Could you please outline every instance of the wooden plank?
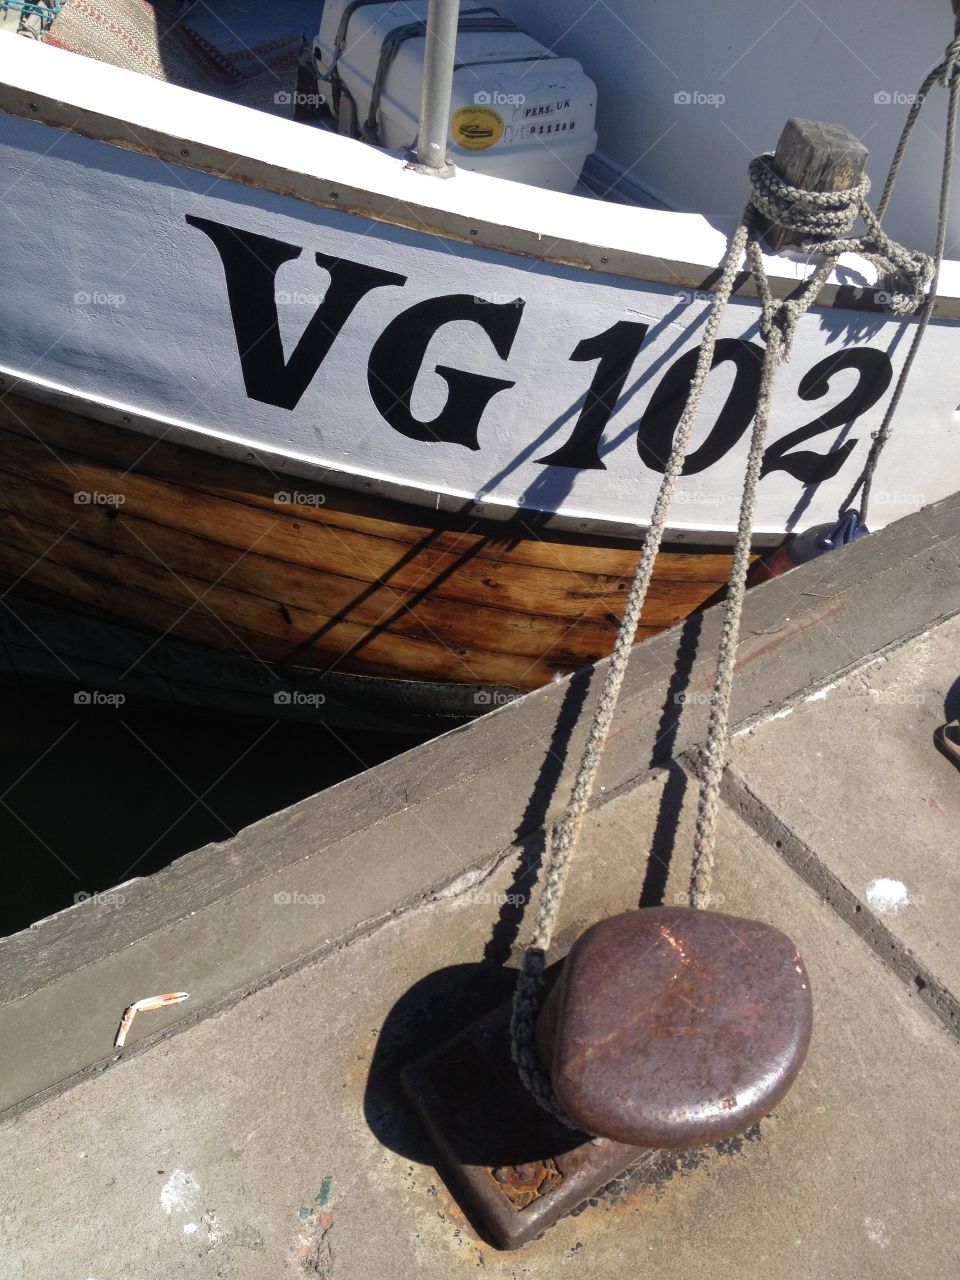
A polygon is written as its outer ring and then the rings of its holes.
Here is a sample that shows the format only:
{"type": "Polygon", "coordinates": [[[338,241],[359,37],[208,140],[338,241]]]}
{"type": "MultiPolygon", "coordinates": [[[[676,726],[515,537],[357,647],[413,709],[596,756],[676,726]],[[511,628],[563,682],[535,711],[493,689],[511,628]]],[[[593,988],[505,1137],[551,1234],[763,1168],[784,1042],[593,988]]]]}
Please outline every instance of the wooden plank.
{"type": "MultiPolygon", "coordinates": [[[[0,569],[19,590],[158,632],[165,631],[221,651],[250,652],[265,661],[393,678],[533,688],[609,653],[639,549],[598,539],[588,544],[491,522],[452,518],[375,497],[319,487],[324,503],[299,507],[273,501],[278,480],[262,470],[23,401],[0,405],[0,473],[7,500],[0,569]],[[123,503],[74,501],[77,491],[122,495],[123,503]]],[[[690,551],[659,558],[639,638],[647,637],[685,617],[718,590],[730,563],[727,553],[690,551]]]]}
{"type": "MultiPolygon", "coordinates": [[[[201,612],[214,608],[227,625],[242,625],[246,631],[284,642],[289,648],[283,660],[292,662],[297,652],[325,636],[338,650],[347,643],[346,628],[354,636],[384,631],[440,641],[464,655],[470,651],[538,657],[549,644],[550,637],[568,631],[571,651],[595,657],[609,649],[617,623],[616,615],[558,620],[496,608],[457,608],[430,593],[408,596],[372,582],[365,590],[346,580],[322,576],[293,564],[282,566],[251,553],[241,558],[234,551],[140,522],[125,514],[112,521],[101,519],[93,529],[94,539],[79,527],[56,543],[54,559],[79,571],[87,568],[105,580],[136,587],[188,609],[202,600],[201,612]]],[[[20,519],[17,535],[8,540],[41,556],[66,528],[36,517],[36,494],[32,494],[33,521],[20,519]]],[[[648,633],[690,612],[668,602],[647,629],[648,633]]],[[[10,485],[7,501],[15,512],[24,502],[10,485]]]]}
{"type": "MultiPolygon", "coordinates": [[[[568,569],[562,561],[563,549],[555,552],[558,561],[551,570],[513,563],[506,548],[497,560],[487,536],[462,534],[458,551],[437,551],[428,539],[406,545],[329,524],[321,518],[307,522],[283,504],[262,510],[144,477],[101,470],[75,455],[64,456],[62,464],[41,445],[24,438],[11,441],[0,432],[0,468],[10,485],[27,484],[31,495],[38,486],[63,497],[65,522],[109,521],[116,513],[126,520],[131,514],[157,525],[195,535],[231,550],[235,559],[255,545],[258,555],[274,558],[280,564],[294,564],[356,583],[387,582],[393,590],[423,593],[427,586],[443,598],[518,612],[574,618],[586,615],[601,617],[620,608],[638,552],[628,552],[628,574],[568,569]],[[77,485],[92,492],[122,493],[123,507],[76,505],[73,496],[77,485]]],[[[724,578],[730,560],[725,556],[710,556],[704,562],[692,551],[686,555],[687,570],[683,575],[657,574],[657,587],[650,602],[653,609],[660,589],[688,613],[724,578]]],[[[681,615],[670,611],[662,618],[650,616],[656,624],[668,625],[681,615]]],[[[37,503],[48,499],[37,493],[37,503]]]]}
{"type": "MultiPolygon", "coordinates": [[[[772,167],[786,183],[806,191],[825,192],[843,191],[855,185],[862,177],[869,151],[849,129],[840,124],[791,117],[785,125],[776,146],[772,167]]],[[[773,224],[765,234],[766,242],[774,250],[800,243],[810,238],[779,224],[773,224]]]]}
{"type": "MultiPolygon", "coordinates": [[[[358,673],[408,679],[444,679],[465,683],[536,687],[549,681],[557,671],[570,672],[608,651],[615,626],[612,619],[606,633],[586,634],[586,627],[570,623],[536,627],[533,619],[511,619],[510,641],[503,650],[484,646],[501,643],[505,629],[496,618],[485,632],[471,626],[470,611],[459,609],[452,616],[426,601],[417,613],[406,614],[398,605],[381,611],[381,622],[358,622],[352,615],[333,619],[320,612],[312,613],[293,603],[281,606],[222,583],[212,584],[183,573],[171,573],[164,565],[71,537],[61,538],[54,529],[10,519],[0,543],[0,570],[10,583],[22,577],[17,592],[29,597],[35,585],[59,593],[61,608],[69,601],[156,632],[166,632],[229,651],[253,653],[266,661],[325,669],[332,665],[358,673]],[[444,629],[442,634],[424,620],[424,613],[444,629]]],[[[661,627],[640,628],[640,639],[656,633],[661,627]]]]}
{"type": "MultiPolygon", "coordinates": [[[[522,523],[478,519],[471,510],[460,516],[386,498],[272,473],[268,469],[148,437],[134,430],[118,428],[36,402],[8,395],[0,401],[0,423],[5,431],[46,445],[52,456],[74,466],[78,458],[98,461],[172,483],[181,494],[203,492],[245,504],[277,509],[273,496],[279,489],[298,489],[327,499],[321,507],[303,506],[287,514],[307,524],[318,521],[394,540],[406,547],[430,534],[438,535],[431,546],[439,553],[450,548],[461,549],[463,532],[490,538],[490,549],[480,556],[526,564],[548,571],[560,568],[631,575],[643,537],[625,535],[620,539],[532,527],[533,513],[527,513],[522,523]]],[[[701,557],[709,578],[724,578],[730,557],[721,547],[715,551],[686,545],[681,549],[663,551],[665,570],[683,577],[692,552],[701,557]]]]}
{"type": "MultiPolygon", "coordinates": [[[[85,612],[90,607],[102,618],[114,617],[153,633],[173,635],[219,651],[252,655],[268,663],[287,664],[291,662],[291,645],[247,629],[242,620],[234,619],[228,624],[217,623],[217,601],[212,615],[199,608],[152,597],[148,591],[136,591],[59,562],[51,555],[45,559],[36,584],[42,591],[29,590],[25,596],[63,605],[68,602],[85,612]]],[[[462,684],[490,684],[518,687],[507,678],[531,666],[546,667],[549,654],[539,665],[526,661],[521,669],[513,655],[457,654],[453,649],[424,639],[389,633],[370,637],[365,630],[347,625],[342,629],[363,646],[364,660],[350,663],[359,673],[398,679],[414,679],[417,672],[436,671],[438,680],[449,679],[462,684]]],[[[326,648],[322,641],[296,655],[300,665],[326,669],[336,668],[349,644],[335,645],[332,640],[326,648]]],[[[3,577],[8,581],[31,566],[34,555],[0,541],[3,577]]],[[[550,667],[541,684],[553,677],[550,667]]],[[[266,710],[251,705],[251,713],[266,710]]]]}

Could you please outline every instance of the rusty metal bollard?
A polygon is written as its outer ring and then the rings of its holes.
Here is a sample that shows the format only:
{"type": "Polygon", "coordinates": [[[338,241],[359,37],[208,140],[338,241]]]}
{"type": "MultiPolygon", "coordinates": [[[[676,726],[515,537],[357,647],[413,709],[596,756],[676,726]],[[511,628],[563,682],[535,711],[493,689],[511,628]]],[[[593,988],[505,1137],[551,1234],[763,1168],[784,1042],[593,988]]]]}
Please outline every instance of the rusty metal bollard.
{"type": "Polygon", "coordinates": [[[480,1231],[508,1250],[535,1239],[557,1219],[591,1201],[629,1167],[656,1169],[668,1148],[701,1146],[746,1130],[778,1104],[801,1067],[811,1032],[812,1008],[809,979],[793,944],[780,931],[756,921],[680,907],[634,910],[591,926],[575,943],[543,1005],[537,1027],[538,1046],[566,1115],[585,1130],[568,1128],[540,1107],[524,1089],[509,1053],[510,1004],[504,1004],[402,1072],[404,1089],[438,1150],[462,1204],[480,1231]]]}
{"type": "Polygon", "coordinates": [[[698,1146],[742,1133],[777,1106],[801,1067],[809,1041],[813,1015],[809,980],[794,944],[780,931],[758,921],[681,907],[660,907],[628,912],[596,923],[577,939],[541,1011],[537,1029],[539,1054],[550,1069],[555,1094],[566,1115],[587,1132],[630,1145],[663,1148],[698,1146]]]}

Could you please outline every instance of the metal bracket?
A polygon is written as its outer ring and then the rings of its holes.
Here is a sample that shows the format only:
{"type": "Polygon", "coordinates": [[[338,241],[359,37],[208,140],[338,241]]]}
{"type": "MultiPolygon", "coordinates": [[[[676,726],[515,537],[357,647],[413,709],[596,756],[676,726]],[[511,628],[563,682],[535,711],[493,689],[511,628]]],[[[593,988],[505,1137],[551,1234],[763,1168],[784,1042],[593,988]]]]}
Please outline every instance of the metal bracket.
{"type": "Polygon", "coordinates": [[[503,1249],[513,1249],[536,1238],[561,1217],[577,1209],[631,1165],[653,1165],[672,1154],[600,1139],[569,1129],[540,1108],[522,1086],[509,1054],[510,1004],[504,1004],[423,1059],[404,1070],[401,1083],[440,1154],[466,1213],[503,1249]]]}

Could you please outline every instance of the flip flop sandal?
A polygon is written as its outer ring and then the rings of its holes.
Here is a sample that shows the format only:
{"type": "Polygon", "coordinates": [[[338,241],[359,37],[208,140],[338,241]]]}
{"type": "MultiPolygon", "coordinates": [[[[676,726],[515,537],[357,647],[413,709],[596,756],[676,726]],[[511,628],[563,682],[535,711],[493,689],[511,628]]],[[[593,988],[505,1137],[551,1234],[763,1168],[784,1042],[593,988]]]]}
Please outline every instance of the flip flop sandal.
{"type": "Polygon", "coordinates": [[[960,769],[960,720],[954,720],[936,729],[934,733],[934,741],[939,750],[955,765],[960,769]]]}

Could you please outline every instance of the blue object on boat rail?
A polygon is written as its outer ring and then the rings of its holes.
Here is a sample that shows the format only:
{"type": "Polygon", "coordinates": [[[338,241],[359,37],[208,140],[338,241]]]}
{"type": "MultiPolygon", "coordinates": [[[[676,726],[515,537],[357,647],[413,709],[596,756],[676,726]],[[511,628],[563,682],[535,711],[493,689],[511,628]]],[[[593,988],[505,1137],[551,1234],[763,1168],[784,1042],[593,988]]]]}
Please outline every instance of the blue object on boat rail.
{"type": "Polygon", "coordinates": [[[833,527],[826,532],[820,532],[816,540],[817,547],[823,551],[833,550],[837,547],[846,545],[868,534],[869,530],[865,525],[860,523],[860,513],[856,510],[851,508],[844,512],[833,527]]]}
{"type": "Polygon", "coordinates": [[[815,525],[801,533],[790,535],[781,546],[751,565],[746,581],[748,587],[778,576],[829,551],[849,544],[867,535],[870,531],[860,520],[860,513],[854,509],[847,509],[835,523],[815,525]]]}
{"type": "Polygon", "coordinates": [[[25,16],[38,16],[47,28],[58,15],[62,6],[62,0],[52,0],[48,3],[38,2],[31,0],[0,0],[0,11],[5,12],[10,11],[20,13],[25,16]]]}

